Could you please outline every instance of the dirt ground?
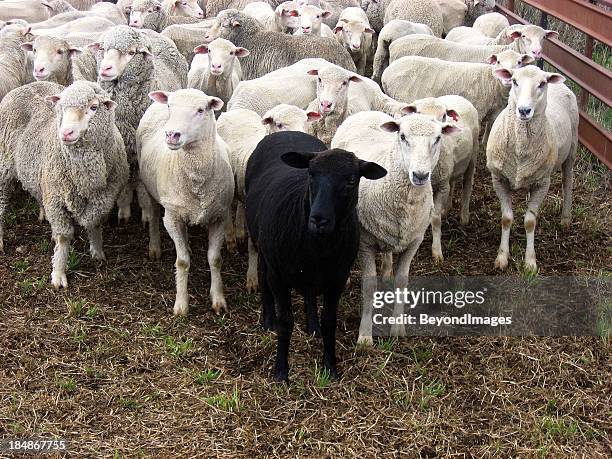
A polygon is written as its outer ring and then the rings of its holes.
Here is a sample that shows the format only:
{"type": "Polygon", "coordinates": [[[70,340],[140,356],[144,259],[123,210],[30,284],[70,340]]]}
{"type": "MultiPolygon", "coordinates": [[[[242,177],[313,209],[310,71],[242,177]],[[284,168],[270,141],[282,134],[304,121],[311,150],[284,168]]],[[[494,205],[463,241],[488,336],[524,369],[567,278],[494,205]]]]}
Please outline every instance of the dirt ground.
{"type": "MultiPolygon", "coordinates": [[[[297,321],[290,356],[290,385],[273,384],[270,378],[276,348],[274,335],[259,328],[259,296],[245,294],[246,250],[226,255],[223,270],[230,313],[215,317],[208,301],[209,273],[206,263],[205,231],[196,228],[189,233],[193,252],[190,282],[191,310],[188,319],[173,319],[174,283],[174,248],[164,232],[162,262],[147,261],[147,236],[135,215],[130,225],[119,227],[113,217],[105,229],[107,264],[99,265],[89,258],[83,232],[79,230],[69,262],[69,290],[57,293],[48,284],[52,251],[49,225],[37,222],[37,206],[22,193],[10,218],[5,238],[6,254],[0,257],[0,437],[60,437],[69,441],[67,457],[312,457],[447,457],[478,458],[535,457],[611,457],[612,379],[609,338],[414,338],[378,340],[373,349],[355,348],[359,319],[359,272],[356,268],[339,312],[338,348],[340,381],[330,382],[320,370],[321,341],[304,335],[302,309],[296,305],[297,321]]],[[[568,231],[559,227],[560,181],[557,176],[539,219],[535,241],[541,275],[610,276],[612,266],[611,227],[611,173],[582,155],[577,167],[573,224],[568,231]]],[[[481,158],[474,192],[471,224],[461,228],[456,207],[443,227],[443,243],[446,259],[440,267],[431,264],[429,235],[414,261],[412,275],[492,275],[499,234],[499,207],[481,158]]],[[[524,196],[515,198],[516,222],[511,236],[513,262],[507,275],[518,275],[525,241],[522,223],[524,196]]]]}

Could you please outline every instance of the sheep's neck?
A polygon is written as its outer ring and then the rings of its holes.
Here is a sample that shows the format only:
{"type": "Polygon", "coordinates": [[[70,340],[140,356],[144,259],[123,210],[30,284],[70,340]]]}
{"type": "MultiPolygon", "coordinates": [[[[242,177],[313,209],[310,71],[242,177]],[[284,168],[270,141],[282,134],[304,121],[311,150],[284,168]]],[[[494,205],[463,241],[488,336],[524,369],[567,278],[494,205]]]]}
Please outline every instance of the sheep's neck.
{"type": "Polygon", "coordinates": [[[231,77],[233,70],[229,68],[229,72],[219,75],[213,75],[211,72],[209,75],[207,89],[206,94],[211,96],[224,97],[231,94],[231,77]]]}

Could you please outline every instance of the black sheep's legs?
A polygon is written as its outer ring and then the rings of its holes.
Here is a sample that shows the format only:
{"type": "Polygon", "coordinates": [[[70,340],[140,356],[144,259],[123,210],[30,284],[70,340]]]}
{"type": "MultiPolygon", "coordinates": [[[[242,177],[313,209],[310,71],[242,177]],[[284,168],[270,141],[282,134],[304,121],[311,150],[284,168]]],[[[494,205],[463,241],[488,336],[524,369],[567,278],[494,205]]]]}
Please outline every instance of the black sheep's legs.
{"type": "Polygon", "coordinates": [[[324,301],[322,313],[321,328],[324,349],[323,356],[325,368],[329,370],[330,376],[334,379],[338,378],[338,374],[336,366],[336,342],[335,338],[337,318],[337,307],[344,285],[339,288],[328,290],[324,295],[324,301]]]}
{"type": "Polygon", "coordinates": [[[288,370],[289,372],[288,357],[289,347],[294,324],[294,320],[291,302],[291,290],[275,279],[271,279],[270,273],[268,273],[268,281],[278,307],[277,328],[277,355],[274,376],[275,381],[280,382],[288,382],[288,370]]]}
{"type": "Polygon", "coordinates": [[[260,268],[261,283],[262,317],[262,326],[264,330],[271,331],[275,329],[276,318],[275,301],[270,288],[268,280],[267,266],[263,257],[260,268]]]}
{"type": "Polygon", "coordinates": [[[318,315],[317,306],[317,299],[315,295],[310,291],[306,291],[304,294],[304,307],[305,313],[307,320],[307,324],[306,331],[308,335],[320,336],[321,332],[318,315]]]}

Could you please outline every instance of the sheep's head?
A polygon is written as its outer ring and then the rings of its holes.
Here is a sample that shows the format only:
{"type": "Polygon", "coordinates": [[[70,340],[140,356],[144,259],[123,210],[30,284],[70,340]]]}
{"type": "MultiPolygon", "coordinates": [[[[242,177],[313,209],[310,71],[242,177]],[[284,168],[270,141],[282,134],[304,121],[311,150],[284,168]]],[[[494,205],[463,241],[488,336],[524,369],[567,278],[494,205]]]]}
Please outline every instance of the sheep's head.
{"type": "Polygon", "coordinates": [[[346,48],[353,52],[358,51],[361,47],[366,34],[370,35],[374,33],[374,30],[366,24],[360,21],[352,21],[339,21],[334,29],[334,33],[338,34],[340,33],[342,37],[342,41],[346,48]]]}
{"type": "Polygon", "coordinates": [[[0,21],[0,37],[17,38],[23,43],[30,41],[34,39],[34,37],[31,31],[31,28],[26,21],[19,19],[12,19],[6,22],[0,21]]]}
{"type": "Polygon", "coordinates": [[[308,232],[316,234],[328,234],[333,232],[335,228],[343,223],[347,217],[354,214],[358,199],[359,183],[361,176],[372,180],[384,177],[387,171],[376,163],[360,160],[353,153],[339,149],[334,149],[318,153],[308,152],[290,152],[282,155],[281,160],[291,167],[302,169],[308,169],[308,191],[310,207],[310,212],[308,218],[308,232]]]}
{"type": "Polygon", "coordinates": [[[160,24],[166,13],[165,13],[160,2],[156,0],[134,0],[130,11],[129,22],[129,27],[140,28],[154,29],[155,25],[160,24]]]}
{"type": "Polygon", "coordinates": [[[208,54],[209,71],[213,75],[231,74],[236,58],[240,58],[248,56],[251,53],[246,49],[242,47],[237,47],[229,41],[221,38],[217,38],[210,43],[197,46],[194,50],[194,54],[208,54]]]}
{"type": "Polygon", "coordinates": [[[183,89],[174,92],[156,91],[149,93],[149,97],[154,101],[168,106],[168,119],[162,128],[165,134],[165,142],[169,149],[178,150],[193,142],[201,140],[211,135],[211,127],[216,128],[214,111],[220,110],[223,106],[223,101],[216,97],[208,96],[201,91],[194,89],[183,89]]]}
{"type": "Polygon", "coordinates": [[[363,81],[360,77],[346,70],[336,66],[331,65],[320,69],[314,69],[307,71],[308,75],[317,75],[317,98],[319,102],[319,111],[323,116],[327,116],[335,110],[337,106],[345,106],[348,99],[348,87],[351,82],[359,83],[363,81]]]}
{"type": "MultiPolygon", "coordinates": [[[[103,56],[100,64],[99,77],[100,81],[112,81],[120,79],[124,74],[129,65],[137,55],[146,60],[150,60],[153,58],[150,41],[147,36],[134,29],[123,25],[110,28],[105,34],[102,43],[93,43],[87,46],[95,53],[102,50],[103,56]]],[[[135,66],[139,65],[140,61],[135,66]]]]}
{"type": "Polygon", "coordinates": [[[432,173],[439,159],[441,142],[443,136],[460,132],[461,128],[453,124],[439,122],[432,116],[420,114],[413,114],[397,120],[385,122],[379,128],[385,132],[396,133],[399,147],[399,164],[413,185],[419,187],[429,184],[432,173]]]}
{"type": "Polygon", "coordinates": [[[196,0],[166,0],[170,6],[169,11],[170,15],[175,16],[182,16],[198,18],[204,18],[204,13],[196,0]]]}
{"type": "Polygon", "coordinates": [[[440,102],[437,98],[430,97],[428,98],[420,99],[402,108],[400,113],[407,115],[418,113],[431,116],[438,121],[444,123],[448,121],[458,121],[459,117],[457,113],[454,109],[448,109],[444,103],[440,102]]]}
{"type": "Polygon", "coordinates": [[[281,104],[274,107],[264,114],[262,119],[262,123],[266,128],[267,134],[283,131],[295,131],[306,132],[307,124],[321,118],[321,115],[317,112],[307,112],[293,105],[281,104]]]}
{"type": "Polygon", "coordinates": [[[64,0],[41,0],[41,5],[45,7],[49,16],[52,17],[58,14],[62,13],[76,10],[68,1],[64,0]]]}
{"type": "Polygon", "coordinates": [[[535,25],[516,25],[507,28],[507,33],[509,38],[514,41],[518,41],[519,50],[520,52],[529,54],[536,58],[541,58],[544,40],[548,38],[554,38],[558,36],[557,31],[547,30],[535,25]]]}
{"type": "Polygon", "coordinates": [[[210,42],[216,38],[225,38],[231,41],[233,34],[239,32],[244,26],[246,24],[254,30],[261,28],[258,22],[253,18],[235,9],[228,9],[220,12],[217,16],[213,24],[207,32],[205,38],[206,42],[210,42]]]}
{"type": "Polygon", "coordinates": [[[34,56],[33,65],[33,76],[38,81],[57,81],[58,75],[65,72],[70,67],[72,58],[82,53],[81,49],[72,46],[66,41],[60,38],[48,36],[39,36],[31,43],[26,43],[21,45],[22,49],[32,52],[34,56]]]}
{"type": "Polygon", "coordinates": [[[276,7],[275,12],[276,16],[280,18],[282,25],[287,28],[295,30],[299,28],[300,24],[298,6],[295,1],[285,1],[276,7]]]}
{"type": "Polygon", "coordinates": [[[557,73],[546,72],[533,65],[531,65],[514,70],[502,69],[495,70],[495,75],[501,79],[510,79],[512,83],[512,88],[510,92],[510,99],[514,104],[516,108],[516,117],[522,121],[529,121],[536,115],[544,113],[546,109],[548,84],[559,84],[565,81],[565,77],[557,73]]]}
{"type": "Polygon", "coordinates": [[[82,81],[78,81],[65,88],[60,94],[45,97],[45,101],[55,108],[59,113],[58,137],[64,145],[73,145],[83,138],[91,126],[96,123],[96,117],[101,125],[115,122],[104,115],[115,109],[116,103],[110,99],[107,93],[94,83],[82,81]]]}
{"type": "MultiPolygon", "coordinates": [[[[496,70],[501,68],[511,70],[523,67],[536,61],[532,56],[525,54],[521,54],[511,50],[505,50],[505,51],[489,56],[489,58],[485,61],[493,66],[493,72],[495,76],[495,70],[496,70]]],[[[510,79],[506,80],[501,80],[502,84],[507,87],[511,87],[512,84],[510,79]]]]}
{"type": "Polygon", "coordinates": [[[329,11],[325,11],[316,6],[311,5],[307,5],[302,7],[299,12],[300,28],[303,34],[311,34],[316,31],[319,32],[321,28],[322,19],[330,17],[332,13],[329,11]]]}

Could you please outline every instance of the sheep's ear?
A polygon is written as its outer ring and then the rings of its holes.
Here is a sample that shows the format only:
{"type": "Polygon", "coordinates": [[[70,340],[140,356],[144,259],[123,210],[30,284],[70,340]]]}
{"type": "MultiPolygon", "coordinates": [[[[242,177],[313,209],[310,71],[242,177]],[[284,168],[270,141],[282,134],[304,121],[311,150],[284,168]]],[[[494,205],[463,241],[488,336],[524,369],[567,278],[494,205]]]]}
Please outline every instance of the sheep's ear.
{"type": "Polygon", "coordinates": [[[332,14],[332,12],[330,11],[324,11],[321,13],[321,17],[323,18],[327,18],[331,16],[332,14]]]}
{"type": "Polygon", "coordinates": [[[509,38],[513,40],[513,41],[518,39],[522,37],[522,32],[520,31],[514,30],[516,31],[511,32],[509,36],[509,38]]]}
{"type": "Polygon", "coordinates": [[[312,69],[308,71],[307,74],[312,75],[318,75],[318,69],[312,69]]]}
{"type": "Polygon", "coordinates": [[[40,4],[45,7],[49,9],[49,10],[53,10],[53,7],[49,2],[45,1],[41,1],[40,4]]]}
{"type": "Polygon", "coordinates": [[[493,73],[498,79],[503,80],[508,80],[512,78],[512,71],[507,69],[501,68],[502,69],[497,69],[493,71],[493,73]]]}
{"type": "Polygon", "coordinates": [[[353,76],[349,77],[349,81],[352,82],[358,83],[363,81],[360,77],[356,75],[351,75],[353,76]]]}
{"type": "Polygon", "coordinates": [[[216,97],[210,97],[208,106],[211,110],[216,111],[220,110],[223,107],[224,103],[222,100],[216,97]]]}
{"type": "Polygon", "coordinates": [[[544,31],[546,32],[545,37],[549,39],[553,38],[557,38],[559,35],[557,31],[549,30],[544,31]]]}
{"type": "Polygon", "coordinates": [[[156,102],[163,104],[167,104],[169,95],[170,94],[169,92],[161,91],[153,91],[148,94],[149,98],[156,102]]]}
{"type": "Polygon", "coordinates": [[[102,103],[110,112],[110,110],[114,110],[115,108],[118,104],[112,100],[109,99],[102,102],[102,103]]]}
{"type": "Polygon", "coordinates": [[[126,5],[128,6],[125,6],[123,10],[125,12],[123,13],[127,15],[131,14],[132,6],[130,5],[126,5]]]}
{"type": "Polygon", "coordinates": [[[559,84],[564,82],[565,81],[565,77],[557,73],[550,73],[547,75],[547,79],[548,83],[553,84],[559,84]]]}
{"type": "Polygon", "coordinates": [[[293,17],[297,17],[299,16],[299,12],[296,10],[292,10],[288,12],[287,11],[287,16],[293,17]]]}
{"type": "Polygon", "coordinates": [[[400,113],[405,114],[403,115],[408,115],[417,113],[417,108],[414,104],[410,104],[410,105],[405,106],[400,109],[400,113]]]}
{"type": "Polygon", "coordinates": [[[311,160],[315,157],[315,153],[309,152],[300,153],[296,152],[288,152],[281,155],[281,160],[286,164],[290,166],[295,168],[304,169],[308,168],[311,160]]]}
{"type": "Polygon", "coordinates": [[[79,55],[83,52],[82,49],[78,48],[71,48],[67,51],[69,52],[69,57],[72,58],[73,58],[79,55]]]}
{"type": "Polygon", "coordinates": [[[24,43],[20,46],[22,50],[27,51],[33,51],[33,43],[29,42],[31,43],[24,43]]]}
{"type": "Polygon", "coordinates": [[[492,54],[484,61],[487,63],[493,65],[497,64],[498,60],[498,59],[496,54],[492,54]]]}
{"type": "Polygon", "coordinates": [[[46,96],[44,100],[52,107],[54,107],[60,100],[61,96],[59,94],[57,95],[46,96]]]}
{"type": "Polygon", "coordinates": [[[375,30],[369,27],[366,27],[364,30],[364,32],[370,34],[374,34],[375,32],[375,30]]]}
{"type": "Polygon", "coordinates": [[[481,2],[479,0],[475,0],[474,2],[474,6],[476,6],[481,2]]]}
{"type": "Polygon", "coordinates": [[[242,58],[247,56],[250,55],[250,51],[248,49],[241,47],[237,47],[235,51],[236,58],[237,57],[242,58]]]}
{"type": "Polygon", "coordinates": [[[365,178],[372,180],[379,179],[383,177],[387,174],[387,170],[376,163],[362,160],[359,160],[359,167],[360,175],[365,178]]]}
{"type": "Polygon", "coordinates": [[[151,60],[153,59],[153,55],[149,49],[143,47],[138,50],[138,52],[142,53],[145,60],[151,60]]]}
{"type": "Polygon", "coordinates": [[[29,26],[25,26],[21,31],[21,35],[23,36],[26,36],[31,33],[31,26],[27,25],[29,26]]]}
{"type": "Polygon", "coordinates": [[[453,135],[462,131],[463,129],[458,126],[451,124],[444,124],[442,128],[442,134],[447,135],[453,135]]]}
{"type": "Polygon", "coordinates": [[[307,113],[307,120],[308,122],[312,122],[320,119],[321,118],[321,114],[319,112],[311,111],[307,113]]]}
{"type": "Polygon", "coordinates": [[[208,45],[207,44],[203,44],[195,47],[193,51],[194,51],[195,54],[207,54],[209,51],[208,45]]]}
{"type": "Polygon", "coordinates": [[[391,133],[399,131],[399,125],[400,124],[395,121],[389,121],[380,125],[380,129],[386,132],[390,132],[391,133]]]}
{"type": "Polygon", "coordinates": [[[446,111],[446,115],[451,118],[456,122],[459,120],[459,116],[457,112],[455,110],[451,109],[450,109],[446,111]]]}
{"type": "Polygon", "coordinates": [[[93,42],[95,43],[88,44],[87,47],[90,50],[94,53],[97,53],[101,48],[101,43],[97,42],[93,42]]]}
{"type": "Polygon", "coordinates": [[[535,58],[533,56],[525,54],[526,55],[522,55],[521,60],[521,66],[524,66],[535,62],[535,58]]]}
{"type": "Polygon", "coordinates": [[[261,122],[263,126],[267,125],[272,124],[273,120],[271,116],[266,116],[268,117],[263,118],[261,122]]]}
{"type": "Polygon", "coordinates": [[[343,26],[341,25],[336,25],[336,26],[333,30],[334,33],[337,33],[343,30],[343,26]]]}

